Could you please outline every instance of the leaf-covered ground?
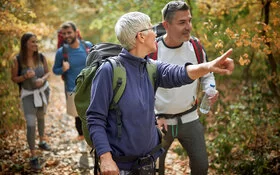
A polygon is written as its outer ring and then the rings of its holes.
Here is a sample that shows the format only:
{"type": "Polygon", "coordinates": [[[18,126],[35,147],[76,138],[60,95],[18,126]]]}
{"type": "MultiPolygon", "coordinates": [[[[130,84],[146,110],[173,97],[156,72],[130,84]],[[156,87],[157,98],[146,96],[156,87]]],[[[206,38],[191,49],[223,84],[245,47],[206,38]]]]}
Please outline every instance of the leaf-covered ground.
{"type": "MultiPolygon", "coordinates": [[[[32,172],[30,168],[28,159],[29,155],[29,151],[26,139],[26,130],[15,129],[13,133],[7,137],[3,138],[0,138],[0,174],[37,174],[56,175],[69,174],[73,175],[78,174],[93,174],[94,157],[90,153],[90,148],[89,147],[87,153],[81,153],[79,149],[79,143],[76,139],[77,135],[75,128],[75,121],[73,117],[66,115],[65,104],[64,87],[61,78],[52,74],[49,79],[51,91],[50,101],[45,119],[46,129],[45,127],[46,140],[52,146],[52,151],[48,152],[37,149],[36,151],[40,161],[42,163],[43,167],[42,171],[38,172],[32,172]]],[[[178,146],[179,144],[177,141],[172,144],[166,159],[166,174],[175,175],[182,175],[189,174],[190,170],[189,170],[187,158],[181,157],[171,149],[178,146]]],[[[35,142],[38,143],[38,136],[35,142]]]]}

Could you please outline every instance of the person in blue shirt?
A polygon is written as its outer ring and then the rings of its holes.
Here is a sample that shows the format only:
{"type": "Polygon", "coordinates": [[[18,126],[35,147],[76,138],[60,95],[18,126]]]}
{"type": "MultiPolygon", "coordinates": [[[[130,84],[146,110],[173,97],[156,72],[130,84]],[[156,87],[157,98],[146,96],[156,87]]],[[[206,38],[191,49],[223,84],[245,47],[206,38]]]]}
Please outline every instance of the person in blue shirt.
{"type": "MultiPolygon", "coordinates": [[[[147,55],[156,51],[156,46],[155,42],[156,34],[153,30],[149,15],[139,12],[130,12],[120,17],[115,26],[115,32],[117,37],[123,48],[118,58],[126,71],[126,87],[118,103],[122,116],[122,133],[121,137],[116,136],[118,128],[116,118],[116,111],[108,109],[113,98],[112,79],[112,66],[107,62],[100,67],[95,76],[92,83],[90,104],[86,112],[89,132],[92,141],[96,150],[96,153],[100,161],[100,166],[101,174],[106,175],[151,174],[155,174],[155,160],[162,154],[163,150],[159,148],[157,151],[153,151],[160,143],[160,137],[155,122],[155,115],[154,111],[155,99],[155,95],[154,88],[147,73],[146,64],[152,60],[147,55]]],[[[156,61],[157,69],[155,86],[168,88],[179,87],[183,85],[192,83],[194,80],[210,72],[214,72],[222,74],[231,74],[234,68],[233,60],[227,57],[232,53],[232,48],[222,56],[212,61],[198,65],[192,65],[190,62],[180,66],[156,61]]]]}
{"type": "MultiPolygon", "coordinates": [[[[67,114],[71,116],[75,117],[75,125],[78,132],[78,140],[84,140],[82,129],[82,124],[80,119],[78,116],[74,102],[74,93],[73,93],[75,86],[75,80],[80,71],[85,67],[86,63],[86,58],[88,53],[87,49],[92,47],[92,43],[88,41],[83,41],[78,38],[79,34],[76,26],[72,21],[67,21],[61,25],[62,34],[65,42],[67,42],[65,46],[67,55],[68,55],[68,59],[64,61],[63,52],[63,47],[60,47],[57,51],[55,58],[55,62],[53,68],[53,72],[57,75],[63,75],[65,85],[66,103],[67,114]]],[[[86,144],[82,144],[85,145],[80,148],[82,152],[86,151],[85,148],[86,144]]]]}

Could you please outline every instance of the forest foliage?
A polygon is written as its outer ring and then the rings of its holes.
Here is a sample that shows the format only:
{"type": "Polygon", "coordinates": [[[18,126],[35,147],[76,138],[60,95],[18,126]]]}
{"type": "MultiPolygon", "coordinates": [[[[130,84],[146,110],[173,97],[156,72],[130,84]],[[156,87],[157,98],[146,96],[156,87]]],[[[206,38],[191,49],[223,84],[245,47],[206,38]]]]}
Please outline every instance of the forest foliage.
{"type": "MultiPolygon", "coordinates": [[[[210,115],[214,115],[215,120],[210,122],[208,116],[201,116],[207,130],[206,135],[211,167],[222,173],[229,172],[245,174],[268,174],[279,172],[280,152],[280,123],[279,119],[280,87],[279,67],[280,63],[280,0],[238,0],[234,1],[228,0],[219,0],[215,1],[207,0],[187,1],[191,8],[193,19],[193,34],[200,39],[206,50],[210,60],[230,48],[234,49],[232,57],[235,62],[236,67],[232,76],[224,77],[217,75],[217,87],[220,92],[220,99],[213,109],[210,115]]],[[[12,61],[19,50],[20,38],[24,32],[31,31],[36,34],[40,42],[40,51],[54,51],[56,47],[56,38],[59,25],[66,20],[71,20],[75,22],[80,30],[84,39],[94,43],[105,42],[117,42],[114,32],[114,26],[117,20],[122,14],[132,11],[140,11],[150,15],[153,24],[161,22],[161,10],[167,1],[161,0],[129,0],[125,1],[117,0],[70,0],[66,1],[48,0],[0,0],[0,104],[1,114],[0,126],[2,135],[12,126],[16,127],[23,126],[24,122],[21,116],[17,85],[11,82],[10,70],[12,61]]]]}

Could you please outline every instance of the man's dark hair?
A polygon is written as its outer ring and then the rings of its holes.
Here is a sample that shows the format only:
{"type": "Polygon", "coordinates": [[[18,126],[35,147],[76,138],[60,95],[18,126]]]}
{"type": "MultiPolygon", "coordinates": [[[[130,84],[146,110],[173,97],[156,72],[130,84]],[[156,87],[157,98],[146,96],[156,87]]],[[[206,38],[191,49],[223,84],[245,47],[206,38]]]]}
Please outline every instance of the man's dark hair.
{"type": "Polygon", "coordinates": [[[68,22],[64,22],[61,26],[62,29],[72,28],[76,33],[76,29],[77,30],[75,23],[71,21],[66,21],[68,22]]]}
{"type": "Polygon", "coordinates": [[[170,2],[166,4],[164,8],[162,10],[162,14],[163,20],[164,20],[170,23],[171,22],[173,18],[175,13],[178,11],[183,11],[190,10],[189,6],[185,3],[187,2],[179,1],[170,1],[170,2]]]}

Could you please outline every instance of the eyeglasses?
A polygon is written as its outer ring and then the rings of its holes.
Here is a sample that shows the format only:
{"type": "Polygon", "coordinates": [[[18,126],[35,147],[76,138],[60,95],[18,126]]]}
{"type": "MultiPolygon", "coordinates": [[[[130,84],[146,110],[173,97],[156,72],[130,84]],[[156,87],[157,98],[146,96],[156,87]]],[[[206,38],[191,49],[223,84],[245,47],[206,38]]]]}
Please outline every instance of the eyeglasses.
{"type": "MultiPolygon", "coordinates": [[[[156,27],[152,26],[153,27],[150,27],[146,29],[140,30],[139,32],[147,31],[147,30],[151,30],[156,33],[156,27]]],[[[137,33],[138,33],[138,32],[137,32],[137,33]]]]}
{"type": "Polygon", "coordinates": [[[146,31],[151,30],[155,33],[158,33],[156,32],[156,28],[157,27],[154,26],[150,27],[146,29],[141,30],[138,32],[137,33],[135,37],[137,37],[137,35],[139,32],[143,32],[146,31]]]}

